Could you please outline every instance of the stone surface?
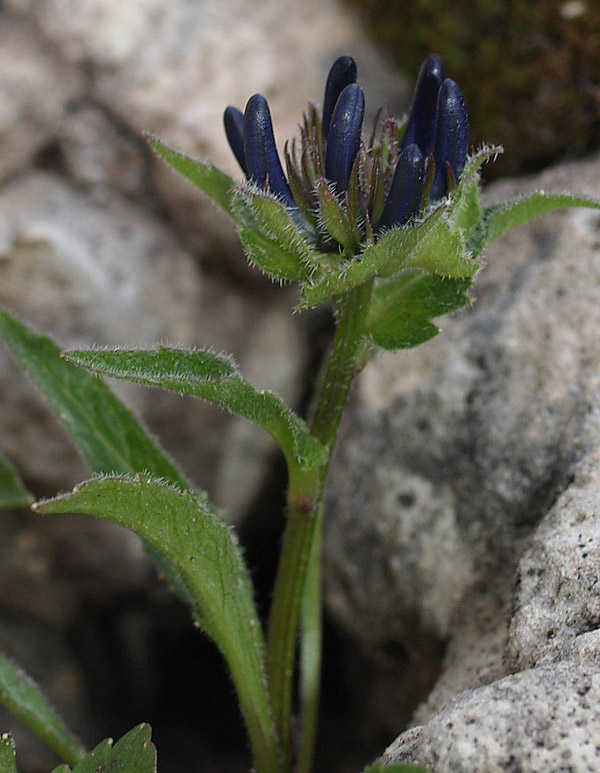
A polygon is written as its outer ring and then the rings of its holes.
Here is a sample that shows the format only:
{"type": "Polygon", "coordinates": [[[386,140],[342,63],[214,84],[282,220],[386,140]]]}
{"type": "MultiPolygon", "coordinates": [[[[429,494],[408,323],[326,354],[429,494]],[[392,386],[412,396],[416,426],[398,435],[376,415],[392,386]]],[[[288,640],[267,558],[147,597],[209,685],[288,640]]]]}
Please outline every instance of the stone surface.
{"type": "MultiPolygon", "coordinates": [[[[354,18],[337,2],[274,0],[262,3],[136,0],[8,0],[0,6],[0,95],[0,302],[64,347],[96,343],[146,345],[164,342],[211,347],[234,354],[242,369],[258,386],[272,389],[293,405],[301,393],[307,335],[301,317],[289,317],[294,298],[248,269],[231,223],[193,188],[152,156],[141,135],[144,130],[154,131],[170,144],[212,161],[239,177],[221,127],[223,109],[229,102],[243,107],[250,94],[260,91],[270,100],[278,143],[295,134],[307,100],[321,100],[326,72],[336,55],[348,51],[357,57],[371,115],[386,97],[395,105],[408,95],[404,83],[363,40],[354,18]]],[[[109,721],[85,735],[90,744],[106,732],[116,734],[115,706],[138,700],[131,724],[146,716],[147,703],[165,704],[162,677],[147,650],[168,630],[174,607],[180,614],[171,636],[176,646],[187,636],[188,614],[170,604],[137,540],[100,522],[79,519],[44,521],[22,515],[1,520],[0,559],[0,648],[18,654],[37,677],[34,638],[48,645],[38,665],[49,673],[50,693],[60,706],[60,682],[77,692],[72,715],[89,729],[89,713],[104,711],[109,721]],[[73,678],[76,662],[87,675],[85,685],[73,678]]],[[[267,498],[262,491],[266,473],[279,474],[273,442],[264,432],[204,405],[161,392],[133,389],[120,382],[115,386],[195,481],[238,521],[267,498]]],[[[85,478],[89,471],[4,348],[0,353],[0,443],[37,495],[50,495],[85,478]]],[[[19,738],[20,769],[27,773],[52,767],[29,742],[19,738]]],[[[211,771],[236,769],[216,754],[203,749],[202,758],[211,771]]],[[[179,705],[171,724],[186,735],[182,747],[188,752],[197,731],[182,730],[179,705]]],[[[179,676],[184,664],[165,644],[163,658],[175,659],[179,676]]],[[[162,738],[161,758],[169,769],[168,744],[162,738]]],[[[169,766],[185,773],[187,760],[177,759],[169,766]]],[[[207,663],[194,649],[189,661],[207,663]]],[[[198,720],[204,747],[207,723],[198,720]]],[[[1,716],[0,732],[9,726],[1,716]]]]}
{"type": "MultiPolygon", "coordinates": [[[[483,738],[493,760],[511,759],[494,728],[475,736],[464,717],[493,715],[519,732],[521,767],[542,765],[558,731],[557,750],[571,753],[574,770],[587,769],[572,747],[578,730],[563,723],[564,705],[590,734],[598,734],[595,715],[578,696],[589,676],[595,703],[598,660],[596,473],[600,301],[599,220],[597,213],[574,211],[534,222],[490,248],[474,308],[445,321],[443,335],[416,352],[376,356],[361,378],[344,426],[332,475],[331,514],[326,540],[328,607],[385,675],[370,675],[369,722],[396,728],[426,695],[413,720],[420,724],[394,747],[407,760],[435,752],[443,709],[465,731],[448,737],[445,756],[477,773],[487,770],[470,741],[483,738]],[[557,686],[548,693],[558,708],[540,748],[527,750],[526,739],[541,739],[540,694],[552,678],[557,686]]],[[[292,300],[284,294],[281,302],[247,271],[231,225],[191,187],[154,161],[139,136],[146,128],[170,143],[238,174],[222,134],[221,115],[226,102],[242,106],[251,92],[262,91],[271,102],[278,141],[293,135],[307,99],[320,100],[326,69],[336,54],[348,51],[357,57],[371,112],[387,95],[395,108],[407,91],[361,39],[354,19],[336,3],[230,0],[226,3],[93,0],[7,0],[0,10],[0,38],[4,61],[0,175],[0,300],[65,346],[93,343],[192,343],[234,352],[245,373],[294,402],[303,360],[298,329],[284,311],[292,300]]],[[[52,662],[71,664],[64,638],[87,608],[107,610],[124,595],[160,594],[138,542],[96,523],[39,528],[17,520],[3,523],[0,583],[4,590],[3,617],[31,616],[33,629],[59,628],[52,662]]],[[[273,448],[266,436],[205,406],[157,392],[127,391],[127,395],[196,481],[225,505],[242,514],[258,491],[273,448]]],[[[69,486],[88,473],[4,354],[0,372],[2,446],[43,494],[69,486]]],[[[496,186],[488,195],[539,186],[599,193],[600,160],[561,167],[533,180],[496,186]]],[[[127,663],[143,663],[148,617],[144,611],[123,626],[134,656],[127,663]]],[[[15,631],[16,650],[28,638],[15,631]]],[[[76,684],[71,675],[55,684],[76,684]]]]}
{"type": "MultiPolygon", "coordinates": [[[[415,352],[376,355],[361,376],[343,428],[331,479],[330,514],[325,540],[328,608],[368,651],[389,650],[395,642],[405,653],[398,666],[414,672],[419,648],[445,641],[447,653],[436,683],[412,717],[421,726],[399,737],[392,759],[420,762],[437,771],[554,770],[544,764],[550,749],[571,750],[574,770],[594,770],[594,756],[587,763],[575,753],[576,725],[560,740],[566,718],[551,724],[538,753],[526,744],[527,732],[505,737],[502,721],[486,723],[485,717],[495,717],[498,684],[538,722],[543,724],[544,703],[528,699],[528,690],[539,690],[554,671],[537,672],[537,668],[557,667],[567,696],[578,671],[573,660],[597,628],[600,617],[598,602],[598,483],[600,362],[600,217],[594,211],[572,210],[523,225],[487,251],[487,265],[477,281],[475,306],[442,322],[443,334],[415,352]],[[465,737],[464,707],[482,718],[465,737]],[[443,744],[445,720],[459,726],[443,744]],[[517,759],[512,767],[500,767],[513,751],[517,759]],[[510,682],[497,682],[513,672],[524,673],[510,682]]],[[[495,185],[487,192],[490,201],[535,188],[579,190],[599,196],[600,158],[562,166],[534,178],[495,185]]],[[[575,720],[597,734],[597,716],[580,702],[575,720]]],[[[584,646],[590,673],[596,674],[599,652],[590,638],[584,646]]],[[[501,713],[518,725],[524,717],[506,704],[501,713]]],[[[559,688],[552,700],[561,707],[559,688]]]]}
{"type": "Polygon", "coordinates": [[[0,81],[0,183],[21,168],[28,165],[35,154],[50,142],[67,114],[69,103],[81,90],[83,75],[63,62],[54,47],[39,39],[31,23],[0,11],[0,44],[2,77],[0,81]]]}
{"type": "MultiPolygon", "coordinates": [[[[517,583],[513,601],[514,609],[509,631],[506,657],[507,667],[511,670],[519,670],[554,662],[570,656],[578,645],[580,638],[590,631],[597,632],[600,616],[600,478],[599,472],[600,448],[595,453],[588,455],[577,470],[575,478],[537,529],[518,566],[517,583]]],[[[596,406],[594,428],[597,433],[600,425],[596,406]]]]}
{"type": "MultiPolygon", "coordinates": [[[[259,299],[245,299],[219,281],[202,277],[191,256],[180,249],[168,231],[141,209],[108,190],[77,194],[54,175],[32,173],[12,182],[0,192],[1,302],[41,330],[52,334],[64,348],[97,344],[152,346],[162,342],[211,347],[217,351],[230,351],[254,373],[258,384],[280,392],[293,403],[302,364],[298,331],[283,305],[262,307],[259,299]],[[266,353],[260,361],[257,354],[264,345],[266,353]]],[[[115,389],[135,404],[196,482],[214,492],[221,459],[231,480],[242,473],[246,476],[245,486],[240,488],[234,504],[239,519],[260,486],[268,465],[268,453],[273,447],[260,430],[250,427],[247,443],[261,443],[262,455],[254,455],[252,476],[239,458],[235,443],[225,448],[221,438],[228,419],[217,409],[161,392],[131,388],[120,381],[115,389]]],[[[55,422],[23,383],[24,377],[7,356],[2,357],[3,389],[2,445],[27,479],[55,488],[70,487],[89,473],[55,428],[55,422]]]]}
{"type": "MultiPolygon", "coordinates": [[[[227,145],[222,126],[223,109],[230,103],[243,108],[250,95],[259,91],[269,99],[279,143],[294,135],[308,100],[321,101],[326,72],[337,54],[349,51],[358,57],[362,80],[369,96],[369,109],[372,114],[385,99],[405,105],[408,94],[404,83],[363,40],[356,18],[337,2],[325,4],[313,0],[300,4],[289,0],[252,4],[239,0],[217,3],[182,0],[166,3],[149,0],[121,3],[110,0],[77,0],[66,5],[59,0],[9,0],[6,6],[35,29],[38,37],[59,54],[62,66],[86,75],[85,86],[73,108],[82,115],[72,117],[60,129],[59,146],[70,175],[90,174],[75,158],[71,145],[89,132],[89,103],[107,113],[114,127],[137,141],[145,129],[160,136],[167,143],[196,157],[206,158],[239,178],[240,172],[227,145]]],[[[246,280],[251,277],[229,221],[203,200],[194,189],[144,152],[138,168],[132,167],[129,153],[124,163],[129,175],[138,176],[142,184],[136,195],[146,196],[148,187],[166,210],[184,242],[212,266],[224,260],[246,280]],[[148,164],[153,161],[152,175],[148,175],[148,164]]],[[[108,173],[115,168],[110,160],[119,146],[99,139],[108,173]]]]}
{"type": "Polygon", "coordinates": [[[106,111],[82,98],[73,104],[56,131],[56,142],[59,170],[79,187],[116,191],[151,206],[151,191],[146,193],[149,161],[142,137],[138,137],[116,121],[106,111]]]}
{"type": "Polygon", "coordinates": [[[600,768],[600,752],[597,741],[600,734],[600,673],[597,660],[592,663],[565,663],[523,671],[481,688],[462,693],[427,724],[408,731],[387,749],[383,759],[386,764],[418,762],[435,773],[462,773],[511,771],[525,773],[562,773],[567,770],[576,773],[593,773],[600,768]]]}
{"type": "MultiPolygon", "coordinates": [[[[57,177],[40,173],[32,173],[14,181],[0,192],[1,230],[1,300],[4,305],[53,337],[64,347],[93,344],[152,345],[166,339],[184,344],[193,343],[200,316],[198,311],[204,290],[201,279],[189,256],[179,250],[169,234],[143,212],[113,194],[97,200],[75,192],[57,177]]],[[[2,357],[3,447],[26,477],[52,487],[68,487],[89,473],[53,428],[56,424],[24,384],[24,377],[6,354],[2,357]]],[[[140,398],[148,405],[152,397],[148,392],[140,398]]]]}

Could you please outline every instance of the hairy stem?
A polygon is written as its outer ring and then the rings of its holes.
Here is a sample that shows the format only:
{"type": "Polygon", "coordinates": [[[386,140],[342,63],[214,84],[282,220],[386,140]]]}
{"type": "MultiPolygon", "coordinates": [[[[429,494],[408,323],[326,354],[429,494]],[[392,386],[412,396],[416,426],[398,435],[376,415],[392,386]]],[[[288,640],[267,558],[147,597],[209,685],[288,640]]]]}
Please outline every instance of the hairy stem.
{"type": "MultiPolygon", "coordinates": [[[[313,478],[297,482],[291,470],[288,497],[288,518],[283,540],[270,614],[267,644],[267,673],[275,724],[282,751],[282,773],[289,773],[292,759],[292,697],[297,635],[301,608],[304,603],[304,630],[310,630],[312,642],[320,642],[321,635],[320,568],[320,551],[311,558],[311,579],[308,597],[304,598],[307,572],[315,530],[321,528],[321,505],[325,481],[338,427],[357,366],[363,352],[363,328],[373,283],[368,283],[339,298],[336,306],[337,322],[333,345],[312,421],[311,433],[330,449],[327,461],[318,468],[313,478]]],[[[303,685],[310,684],[309,695],[302,696],[303,712],[308,722],[301,721],[309,737],[301,737],[301,744],[308,752],[301,752],[306,771],[310,768],[318,707],[320,665],[317,661],[304,665],[310,669],[303,685]]]]}

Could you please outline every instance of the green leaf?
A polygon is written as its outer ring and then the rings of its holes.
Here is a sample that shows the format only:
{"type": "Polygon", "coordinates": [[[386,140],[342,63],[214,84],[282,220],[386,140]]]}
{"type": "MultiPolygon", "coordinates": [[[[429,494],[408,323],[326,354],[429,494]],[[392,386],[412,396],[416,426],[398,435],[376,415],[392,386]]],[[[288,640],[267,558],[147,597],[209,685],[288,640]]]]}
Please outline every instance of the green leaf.
{"type": "Polygon", "coordinates": [[[6,733],[0,737],[0,773],[17,773],[14,744],[13,740],[10,734],[6,733]]]}
{"type": "Polygon", "coordinates": [[[330,297],[347,292],[374,277],[389,277],[405,268],[418,268],[439,276],[457,278],[471,278],[480,267],[466,251],[462,232],[456,228],[449,215],[451,206],[444,204],[436,210],[424,221],[418,225],[399,228],[389,231],[375,244],[366,248],[363,254],[344,265],[337,271],[332,271],[303,288],[299,308],[307,308],[315,305],[330,297]]]}
{"type": "Polygon", "coordinates": [[[71,364],[61,357],[60,351],[48,338],[37,335],[0,309],[0,329],[15,356],[44,395],[55,413],[75,442],[95,473],[112,472],[134,473],[145,471],[183,487],[190,485],[175,465],[150,437],[130,411],[117,399],[103,382],[71,364]]]}
{"type": "Polygon", "coordinates": [[[222,651],[229,665],[252,742],[259,769],[269,771],[269,761],[276,760],[276,748],[264,673],[264,645],[261,626],[254,606],[251,585],[236,538],[223,519],[218,516],[207,499],[188,490],[181,491],[162,482],[138,474],[135,479],[110,477],[82,484],[71,493],[33,506],[40,513],[82,513],[105,519],[134,531],[166,556],[175,567],[194,603],[199,625],[208,633],[222,651]]]}
{"type": "Polygon", "coordinates": [[[282,281],[307,281],[315,275],[322,263],[329,263],[331,256],[313,248],[303,232],[283,205],[271,195],[265,192],[246,188],[238,190],[233,202],[233,216],[238,225],[238,234],[250,261],[271,278],[282,281]]]}
{"type": "Polygon", "coordinates": [[[297,466],[303,469],[311,469],[326,459],[326,450],[309,432],[305,423],[271,392],[257,390],[243,379],[231,359],[205,351],[190,351],[160,347],[154,350],[94,350],[70,351],[65,355],[71,361],[96,373],[132,381],[150,386],[156,386],[203,399],[251,420],[265,429],[277,440],[291,469],[297,466]]]}
{"type": "Polygon", "coordinates": [[[474,276],[480,266],[473,258],[472,244],[467,244],[467,239],[479,224],[482,216],[479,201],[479,178],[481,165],[491,157],[502,151],[500,147],[485,147],[469,158],[456,190],[420,223],[392,229],[378,239],[376,243],[367,247],[361,255],[329,272],[322,271],[315,273],[303,288],[299,308],[304,309],[316,305],[326,299],[347,292],[374,277],[387,278],[406,268],[418,268],[436,276],[457,279],[466,279],[474,276]]]}
{"type": "Polygon", "coordinates": [[[0,510],[4,510],[26,508],[32,503],[34,498],[26,489],[22,483],[17,473],[10,463],[0,455],[0,510]]]}
{"type": "Polygon", "coordinates": [[[538,216],[568,207],[581,207],[595,209],[600,209],[600,200],[589,196],[564,193],[547,193],[540,191],[489,207],[484,211],[482,227],[477,235],[477,246],[481,248],[521,224],[538,216]]]}
{"type": "Polygon", "coordinates": [[[238,230],[238,235],[249,261],[265,274],[273,279],[278,279],[284,282],[295,282],[301,280],[305,273],[287,250],[282,249],[278,243],[255,228],[242,226],[238,230]]]}
{"type": "Polygon", "coordinates": [[[18,667],[0,653],[0,703],[19,719],[61,757],[71,764],[77,763],[86,752],[69,733],[36,684],[18,667]]]}
{"type": "Polygon", "coordinates": [[[306,273],[289,252],[281,247],[276,240],[270,238],[256,228],[249,226],[239,226],[238,235],[249,261],[267,275],[274,279],[284,281],[300,281],[306,273]]]}
{"type": "Polygon", "coordinates": [[[186,155],[167,146],[160,140],[147,132],[146,138],[151,147],[172,167],[183,176],[189,180],[206,194],[226,212],[231,215],[233,194],[236,183],[233,179],[210,163],[202,163],[191,158],[186,155]]]}
{"type": "MultiPolygon", "coordinates": [[[[5,312],[0,309],[0,329],[16,358],[48,401],[52,409],[95,473],[134,473],[144,471],[184,488],[189,485],[181,472],[148,434],[131,412],[118,400],[103,382],[62,358],[59,349],[46,337],[38,336],[5,312]]],[[[181,584],[173,570],[153,548],[149,552],[176,591],[185,598],[181,584]]]]}
{"type": "Polygon", "coordinates": [[[503,152],[503,148],[499,146],[484,147],[468,158],[456,189],[449,196],[450,210],[448,217],[451,227],[455,229],[460,229],[469,234],[480,225],[482,213],[479,197],[480,170],[483,164],[492,158],[503,152]]]}
{"type": "Polygon", "coordinates": [[[264,194],[251,194],[246,192],[235,197],[233,207],[233,215],[238,225],[238,234],[249,260],[271,278],[283,281],[296,281],[306,277],[310,274],[309,264],[312,254],[309,246],[294,224],[284,207],[275,199],[264,194]]]}
{"type": "Polygon", "coordinates": [[[385,280],[376,285],[374,289],[366,327],[367,331],[376,343],[383,348],[392,350],[415,347],[435,336],[440,331],[430,320],[464,307],[470,303],[470,299],[466,292],[471,283],[471,279],[454,279],[435,276],[416,269],[409,269],[401,272],[390,280],[385,280]]]}
{"type": "Polygon", "coordinates": [[[374,258],[381,267],[377,275],[383,277],[388,277],[405,268],[418,268],[441,277],[463,278],[472,277],[480,266],[466,254],[463,236],[460,230],[457,230],[451,217],[451,208],[444,204],[419,226],[392,230],[365,252],[365,258],[370,261],[374,258]]]}
{"type": "Polygon", "coordinates": [[[266,192],[247,192],[243,196],[249,203],[258,222],[266,232],[276,240],[283,249],[287,249],[301,267],[309,265],[312,259],[312,251],[310,246],[283,204],[266,192]]]}
{"type": "MultiPolygon", "coordinates": [[[[156,748],[150,739],[151,731],[149,724],[141,724],[124,735],[114,746],[112,739],[106,739],[99,744],[80,761],[73,769],[72,773],[155,773],[157,769],[157,759],[156,748]]],[[[68,773],[70,769],[64,766],[59,766],[52,773],[68,773]]]]}
{"type": "Polygon", "coordinates": [[[356,224],[351,222],[348,216],[342,208],[336,197],[330,188],[326,180],[320,179],[317,185],[317,192],[319,197],[321,218],[325,227],[332,238],[346,250],[354,253],[362,241],[362,235],[356,224]]]}

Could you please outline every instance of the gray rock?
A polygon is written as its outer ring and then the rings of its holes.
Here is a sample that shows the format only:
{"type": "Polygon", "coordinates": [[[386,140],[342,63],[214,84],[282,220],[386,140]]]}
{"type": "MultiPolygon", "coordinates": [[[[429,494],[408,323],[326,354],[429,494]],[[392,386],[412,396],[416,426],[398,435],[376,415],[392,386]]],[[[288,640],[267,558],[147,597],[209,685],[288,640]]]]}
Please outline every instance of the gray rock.
{"type": "MultiPolygon", "coordinates": [[[[299,328],[294,324],[287,309],[280,305],[264,312],[256,324],[252,339],[243,355],[244,375],[251,383],[267,385],[273,391],[284,398],[288,405],[293,405],[298,397],[298,389],[304,364],[304,358],[299,328]]],[[[235,523],[245,513],[263,482],[277,446],[271,436],[242,417],[234,417],[227,427],[223,440],[223,458],[218,468],[214,499],[229,515],[235,523]]]]}
{"type": "MultiPolygon", "coordinates": [[[[518,566],[517,583],[513,601],[514,609],[509,631],[506,656],[507,667],[511,670],[520,670],[561,660],[571,655],[581,636],[590,631],[596,632],[600,615],[600,481],[598,469],[600,449],[587,455],[578,469],[574,481],[562,495],[536,531],[518,566]]],[[[592,413],[596,434],[600,429],[597,404],[592,413]]]]}
{"type": "Polygon", "coordinates": [[[142,137],[130,132],[112,118],[107,111],[83,99],[74,103],[56,131],[56,144],[60,151],[60,163],[66,176],[75,182],[78,187],[99,189],[98,196],[106,189],[119,192],[152,208],[151,191],[147,191],[148,165],[147,152],[142,137]]]}
{"type": "Polygon", "coordinates": [[[229,103],[243,107],[251,94],[262,92],[270,101],[279,144],[297,134],[297,127],[308,100],[321,101],[326,71],[337,54],[348,51],[357,55],[369,94],[371,113],[385,100],[404,106],[409,93],[404,83],[361,38],[357,19],[337,2],[325,4],[313,0],[300,4],[287,0],[256,4],[239,0],[217,3],[182,0],[166,3],[144,0],[132,4],[108,0],[77,0],[66,5],[60,0],[11,0],[6,4],[21,15],[50,49],[58,53],[63,67],[77,75],[87,76],[73,113],[60,128],[58,142],[69,176],[90,178],[90,156],[73,150],[85,134],[90,141],[96,134],[97,118],[90,121],[89,108],[103,110],[113,127],[99,137],[93,166],[103,165],[105,181],[111,173],[128,185],[140,181],[136,196],[146,199],[150,185],[156,204],[160,200],[184,243],[212,265],[228,261],[229,267],[246,280],[253,279],[228,219],[205,202],[195,189],[157,161],[148,175],[149,154],[132,148],[145,129],[158,135],[167,143],[201,159],[207,158],[239,179],[240,172],[227,145],[222,125],[223,110],[229,103]],[[116,145],[112,139],[116,128],[122,135],[116,145]],[[116,155],[124,162],[124,168],[113,164],[116,155]],[[138,167],[132,161],[141,152],[138,167]]]}
{"type": "Polygon", "coordinates": [[[2,12],[0,16],[0,43],[2,79],[0,83],[0,183],[29,163],[35,154],[51,142],[67,111],[69,101],[79,94],[83,80],[82,74],[65,64],[55,50],[37,37],[31,23],[2,12]]]}
{"type": "MultiPolygon", "coordinates": [[[[0,192],[1,230],[1,300],[4,305],[45,332],[54,336],[64,348],[92,344],[152,345],[166,339],[188,345],[195,340],[196,326],[200,323],[199,306],[204,290],[201,279],[189,256],[178,249],[168,233],[141,211],[113,194],[98,200],[74,192],[57,177],[34,172],[12,182],[0,192]]],[[[27,478],[54,487],[70,486],[89,473],[55,430],[53,421],[23,382],[24,378],[5,353],[2,359],[3,416],[2,427],[3,447],[27,478]]],[[[152,396],[147,392],[141,399],[147,407],[152,396]]]]}
{"type": "Polygon", "coordinates": [[[593,773],[600,768],[600,751],[597,746],[600,735],[600,676],[597,664],[581,663],[566,663],[526,670],[481,688],[464,692],[449,704],[426,725],[409,730],[388,748],[383,757],[384,764],[417,762],[435,773],[499,773],[503,771],[526,773],[593,773]]]}
{"type": "MultiPolygon", "coordinates": [[[[536,668],[509,682],[511,695],[541,724],[543,703],[527,699],[527,691],[551,678],[552,670],[537,675],[537,668],[562,665],[564,691],[576,676],[572,659],[584,645],[579,642],[596,630],[599,617],[597,578],[599,574],[597,476],[600,381],[600,263],[598,253],[599,214],[585,210],[572,210],[534,221],[505,237],[488,250],[486,267],[477,284],[475,306],[442,322],[443,334],[414,352],[377,355],[361,376],[342,431],[330,482],[330,512],[325,539],[327,602],[337,619],[373,653],[397,643],[409,657],[402,667],[413,670],[418,650],[434,641],[446,641],[446,656],[436,683],[412,718],[422,726],[400,737],[397,747],[406,756],[385,758],[432,764],[434,772],[450,770],[550,770],[543,755],[555,746],[572,749],[574,770],[589,770],[573,747],[577,726],[559,743],[554,737],[564,726],[552,723],[539,754],[528,748],[525,729],[505,738],[503,721],[485,723],[496,714],[494,686],[510,673],[536,668]],[[463,735],[462,708],[476,700],[480,717],[467,741],[463,735]],[[457,729],[445,744],[442,720],[455,722],[457,729]],[[497,767],[513,753],[518,761],[513,768],[497,767]],[[485,745],[470,743],[478,732],[485,745]],[[435,744],[442,750],[432,763],[435,744]]],[[[600,158],[552,169],[534,179],[504,182],[489,189],[489,201],[535,188],[581,190],[599,196],[600,158]]],[[[591,673],[598,665],[594,639],[585,643],[591,673]]],[[[522,723],[518,709],[506,709],[507,722],[522,723]]],[[[582,720],[598,734],[596,715],[592,712],[582,720]]]]}
{"type": "MultiPolygon", "coordinates": [[[[259,299],[247,299],[218,280],[203,278],[190,255],[180,249],[169,232],[142,209],[106,189],[77,194],[56,176],[34,172],[10,183],[0,193],[0,278],[0,301],[42,331],[51,334],[64,348],[102,344],[152,346],[162,342],[185,346],[196,345],[234,353],[243,366],[255,371],[258,385],[280,391],[291,403],[296,398],[301,361],[299,333],[286,308],[266,305],[259,299]],[[269,356],[278,360],[278,369],[270,361],[258,367],[253,353],[267,342],[269,327],[278,333],[266,348],[269,356]]],[[[243,515],[265,476],[271,447],[260,429],[250,428],[249,443],[259,442],[264,452],[254,457],[253,476],[239,460],[237,445],[223,443],[228,417],[217,409],[156,390],[134,389],[120,381],[115,388],[142,413],[194,480],[214,494],[221,462],[230,479],[244,475],[246,480],[235,501],[237,519],[243,515]]],[[[70,487],[89,473],[56,428],[55,419],[44,410],[5,351],[2,360],[2,446],[28,480],[43,484],[44,490],[70,487]]]]}

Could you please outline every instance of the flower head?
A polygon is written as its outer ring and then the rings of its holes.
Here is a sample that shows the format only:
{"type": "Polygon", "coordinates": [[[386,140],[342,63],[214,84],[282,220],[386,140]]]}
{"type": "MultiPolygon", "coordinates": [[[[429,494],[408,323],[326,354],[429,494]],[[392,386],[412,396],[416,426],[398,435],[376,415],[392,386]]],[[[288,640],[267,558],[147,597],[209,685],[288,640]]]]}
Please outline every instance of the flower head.
{"type": "Polygon", "coordinates": [[[385,108],[379,109],[369,140],[361,135],[366,102],[362,89],[356,81],[357,67],[350,56],[339,57],[331,67],[325,90],[322,112],[310,104],[301,126],[299,139],[285,144],[285,174],[276,147],[268,103],[260,94],[251,97],[243,113],[229,106],[224,115],[225,130],[230,146],[248,181],[274,195],[285,207],[298,225],[321,251],[357,251],[362,243],[371,241],[382,231],[405,225],[419,216],[428,203],[445,197],[455,186],[466,162],[468,139],[468,121],[464,100],[457,83],[444,77],[443,63],[436,54],[430,54],[421,66],[408,119],[398,122],[385,108]]]}

